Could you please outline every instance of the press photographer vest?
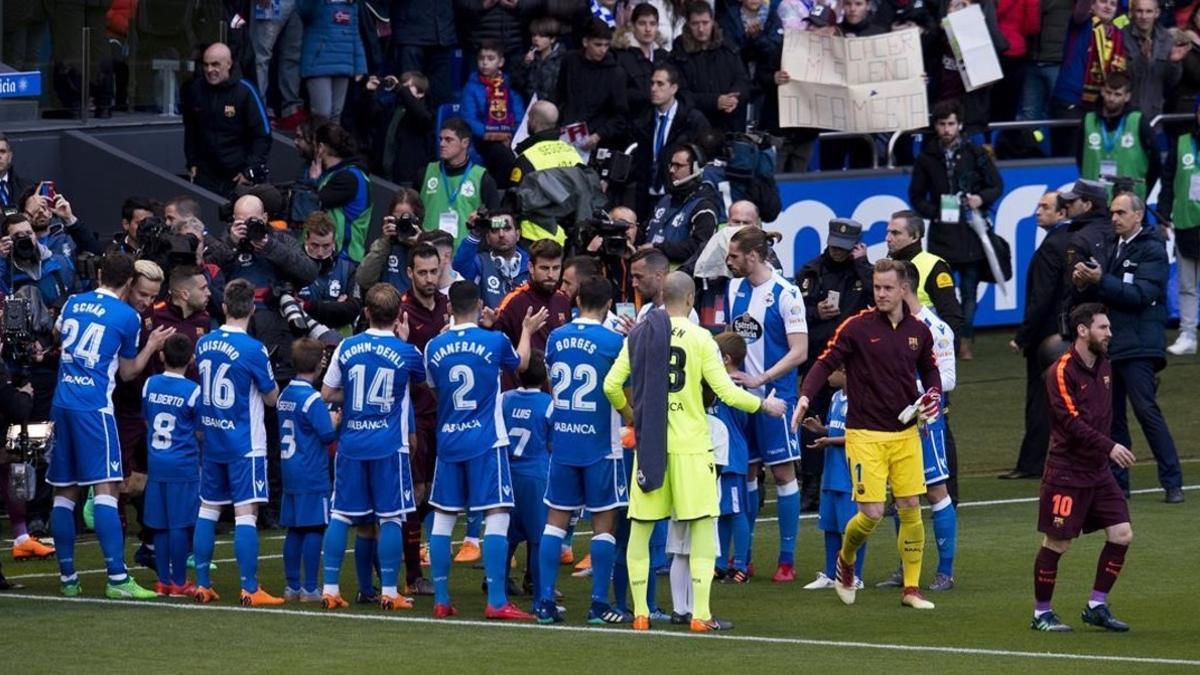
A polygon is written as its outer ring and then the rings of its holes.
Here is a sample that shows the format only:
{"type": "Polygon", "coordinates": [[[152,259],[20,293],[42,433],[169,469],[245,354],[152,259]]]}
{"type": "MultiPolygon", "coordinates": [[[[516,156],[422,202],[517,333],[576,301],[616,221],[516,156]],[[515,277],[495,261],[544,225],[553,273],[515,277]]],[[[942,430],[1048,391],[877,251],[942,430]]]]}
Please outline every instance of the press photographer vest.
{"type": "MultiPolygon", "coordinates": [[[[671,195],[664,195],[655,207],[651,218],[647,225],[646,242],[652,244],[656,244],[666,241],[680,242],[685,241],[691,236],[691,219],[698,206],[704,200],[693,197],[679,207],[673,206],[671,195]]],[[[670,268],[674,269],[679,266],[673,264],[670,268]]]]}
{"type": "Polygon", "coordinates": [[[498,261],[489,253],[481,253],[477,255],[477,263],[479,267],[480,287],[481,296],[485,306],[495,309],[508,293],[528,281],[529,277],[527,256],[518,250],[519,268],[517,274],[512,277],[506,275],[498,261]]]}
{"type": "Polygon", "coordinates": [[[458,228],[455,240],[455,247],[467,236],[469,218],[481,205],[481,187],[485,169],[468,160],[466,170],[462,175],[450,176],[444,171],[441,161],[432,162],[427,166],[422,184],[422,201],[425,207],[424,230],[431,231],[439,229],[439,219],[443,213],[453,211],[457,216],[458,228]]]}
{"type": "Polygon", "coordinates": [[[337,167],[321,177],[317,185],[318,192],[335,176],[343,171],[349,171],[356,176],[359,188],[357,194],[348,204],[325,210],[334,224],[335,243],[337,250],[347,255],[355,262],[361,262],[366,249],[366,238],[373,210],[370,193],[371,189],[370,178],[358,166],[351,164],[337,167]],[[352,219],[348,219],[347,210],[357,213],[352,219]]]}
{"type": "Polygon", "coordinates": [[[917,291],[918,299],[921,305],[925,307],[933,308],[933,302],[926,290],[926,284],[938,262],[943,262],[943,259],[936,255],[922,250],[915,255],[910,261],[917,267],[919,274],[919,279],[917,291]]]}
{"type": "Polygon", "coordinates": [[[411,286],[411,282],[407,274],[407,267],[409,252],[409,247],[392,244],[379,278],[379,282],[390,284],[402,293],[408,291],[411,286]]]}
{"type": "Polygon", "coordinates": [[[1174,197],[1172,207],[1172,220],[1174,227],[1181,230],[1190,229],[1200,226],[1200,202],[1190,199],[1190,188],[1193,180],[1200,180],[1197,162],[1200,158],[1194,134],[1188,133],[1180,136],[1177,141],[1177,162],[1173,185],[1174,189],[1174,197]]]}
{"type": "Polygon", "coordinates": [[[1141,144],[1140,133],[1141,111],[1131,111],[1124,116],[1115,132],[1109,133],[1096,112],[1089,112],[1084,119],[1084,143],[1081,166],[1081,178],[1101,181],[1101,162],[1113,161],[1116,165],[1116,175],[1138,179],[1134,184],[1135,194],[1144,199],[1146,195],[1145,178],[1149,167],[1146,153],[1141,144]]]}
{"type": "MultiPolygon", "coordinates": [[[[555,139],[538,142],[526,149],[521,156],[528,161],[534,171],[556,168],[566,168],[581,164],[582,159],[574,147],[563,141],[555,139]]],[[[561,245],[565,243],[566,234],[562,227],[554,223],[554,230],[550,231],[538,223],[528,220],[522,220],[519,225],[521,240],[534,241],[545,239],[552,239],[561,245]]],[[[518,166],[514,168],[510,177],[513,184],[517,185],[525,177],[518,166]]]]}
{"type": "Polygon", "coordinates": [[[354,263],[344,255],[338,255],[329,272],[319,276],[308,286],[299,290],[296,296],[304,300],[325,301],[337,301],[340,296],[352,297],[354,290],[354,263]]]}

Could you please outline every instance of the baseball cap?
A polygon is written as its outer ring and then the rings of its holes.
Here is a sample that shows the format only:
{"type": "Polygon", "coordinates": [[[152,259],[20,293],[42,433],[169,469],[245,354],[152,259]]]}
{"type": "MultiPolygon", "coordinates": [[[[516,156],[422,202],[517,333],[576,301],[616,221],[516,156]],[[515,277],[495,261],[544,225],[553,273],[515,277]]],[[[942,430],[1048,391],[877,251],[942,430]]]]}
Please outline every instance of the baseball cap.
{"type": "Polygon", "coordinates": [[[863,229],[861,224],[851,219],[838,218],[830,221],[829,226],[828,246],[849,250],[859,243],[863,229]]]}
{"type": "Polygon", "coordinates": [[[810,26],[817,28],[826,27],[836,24],[836,19],[835,14],[829,7],[816,3],[810,11],[807,19],[810,26]]]}
{"type": "Polygon", "coordinates": [[[1062,192],[1060,195],[1063,200],[1068,202],[1080,199],[1086,199],[1091,202],[1096,203],[1106,203],[1108,194],[1105,184],[1098,181],[1086,179],[1078,179],[1073,185],[1070,190],[1062,192]]]}

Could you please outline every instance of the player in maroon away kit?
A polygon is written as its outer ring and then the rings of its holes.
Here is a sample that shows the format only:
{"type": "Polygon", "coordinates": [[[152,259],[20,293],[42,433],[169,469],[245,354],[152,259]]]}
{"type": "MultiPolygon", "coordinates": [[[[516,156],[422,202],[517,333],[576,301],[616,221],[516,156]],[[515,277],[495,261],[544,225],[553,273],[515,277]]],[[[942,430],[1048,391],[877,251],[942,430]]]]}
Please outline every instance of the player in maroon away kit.
{"type": "Polygon", "coordinates": [[[1051,442],[1041,485],[1038,528],[1045,536],[1036,558],[1034,573],[1035,607],[1031,628],[1043,631],[1071,631],[1050,608],[1059,560],[1079,534],[1104,529],[1107,541],[1100,554],[1092,595],[1081,616],[1083,622],[1112,631],[1129,631],[1129,625],[1113,617],[1106,599],[1120,572],[1132,537],[1128,504],[1109,467],[1110,461],[1122,467],[1130,467],[1136,459],[1130,450],[1109,437],[1112,417],[1111,366],[1106,356],[1112,328],[1104,306],[1090,302],[1073,309],[1069,321],[1075,337],[1072,347],[1046,372],[1046,384],[1052,411],[1051,442]]]}

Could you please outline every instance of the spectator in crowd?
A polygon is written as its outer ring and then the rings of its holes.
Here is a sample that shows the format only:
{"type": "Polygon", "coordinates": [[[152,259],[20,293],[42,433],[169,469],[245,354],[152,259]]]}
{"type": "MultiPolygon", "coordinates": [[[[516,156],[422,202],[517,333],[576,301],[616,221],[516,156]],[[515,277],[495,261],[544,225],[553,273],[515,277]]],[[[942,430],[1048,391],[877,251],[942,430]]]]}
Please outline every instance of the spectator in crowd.
{"type": "Polygon", "coordinates": [[[956,292],[951,265],[938,256],[923,250],[922,245],[925,235],[925,221],[917,212],[906,210],[893,213],[887,226],[886,243],[889,258],[912,262],[918,269],[920,281],[916,293],[922,306],[931,307],[941,320],[946,322],[957,336],[963,322],[963,314],[956,292]]]}
{"type": "Polygon", "coordinates": [[[454,80],[453,67],[454,53],[458,45],[454,4],[445,0],[391,0],[389,17],[392,32],[391,49],[392,72],[421,72],[428,78],[429,106],[431,110],[451,100],[454,80]]]}
{"type": "MultiPolygon", "coordinates": [[[[963,76],[963,70],[950,45],[948,33],[942,30],[937,43],[939,50],[941,66],[938,70],[940,77],[932,77],[931,82],[937,89],[936,102],[959,102],[960,112],[958,119],[961,128],[968,135],[985,133],[992,113],[991,96],[992,85],[987,85],[967,92],[963,76]]],[[[974,0],[938,0],[937,6],[940,15],[945,16],[963,10],[972,5],[979,5],[994,49],[998,55],[1004,52],[1009,46],[997,25],[995,5],[990,2],[979,3],[974,0]]]]}
{"type": "MultiPolygon", "coordinates": [[[[1063,61],[1052,93],[1051,116],[1057,119],[1079,119],[1099,99],[1100,88],[1110,73],[1126,70],[1127,49],[1122,32],[1115,22],[1118,6],[1117,0],[1077,0],[1072,15],[1063,54],[1063,61]]],[[[1076,145],[1077,127],[1068,127],[1054,136],[1055,155],[1064,155],[1076,145]]]]}
{"type": "Polygon", "coordinates": [[[371,180],[361,163],[354,138],[337,123],[329,122],[318,128],[315,137],[315,155],[323,169],[316,186],[320,207],[333,222],[336,252],[355,262],[361,261],[367,246],[366,239],[372,216],[371,180]]]}
{"type": "MultiPolygon", "coordinates": [[[[1173,34],[1158,22],[1161,12],[1158,0],[1130,0],[1131,23],[1123,29],[1123,39],[1127,52],[1127,67],[1132,86],[1132,106],[1151,119],[1163,112],[1167,93],[1177,85],[1182,76],[1181,60],[1187,53],[1182,50],[1176,50],[1173,34]]],[[[1144,199],[1145,193],[1139,193],[1144,199]]]]}
{"type": "Polygon", "coordinates": [[[300,64],[304,33],[303,23],[296,10],[298,0],[279,0],[275,2],[255,2],[250,17],[250,41],[253,46],[257,89],[265,95],[270,89],[270,73],[274,52],[278,49],[280,58],[275,62],[280,103],[280,128],[290,131],[295,129],[304,116],[300,87],[301,83],[300,64]]]}
{"type": "Polygon", "coordinates": [[[686,5],[687,28],[672,46],[672,59],[681,74],[681,85],[713,125],[727,131],[740,131],[745,129],[746,104],[749,100],[750,82],[744,66],[736,51],[724,41],[720,27],[715,25],[712,7],[704,0],[694,0],[686,5]]]}
{"type": "Polygon", "coordinates": [[[477,52],[485,41],[492,41],[498,44],[502,55],[507,62],[515,64],[520,62],[525,50],[525,23],[521,15],[520,0],[454,0],[454,6],[457,12],[457,24],[463,56],[463,66],[469,70],[476,61],[477,52]]]}
{"type": "MultiPolygon", "coordinates": [[[[524,185],[535,182],[537,173],[561,170],[578,171],[583,164],[583,159],[575,147],[561,140],[559,136],[559,111],[550,101],[537,101],[530,109],[527,124],[529,136],[516,146],[517,160],[509,178],[511,184],[519,189],[524,185]]],[[[549,238],[562,245],[566,242],[566,232],[560,223],[547,217],[524,213],[519,223],[519,238],[527,244],[543,239],[549,238]]]]}
{"type": "MultiPolygon", "coordinates": [[[[1030,120],[1047,119],[1050,115],[1051,96],[1056,85],[1066,46],[1066,38],[1075,0],[1040,0],[1040,30],[1028,39],[1028,53],[1024,68],[1024,81],[1021,93],[1021,119],[1030,120]]],[[[1010,50],[1016,45],[1010,36],[1010,50]]],[[[1002,4],[1000,11],[1004,13],[1002,4]]]]}
{"type": "Polygon", "coordinates": [[[662,47],[667,43],[659,31],[659,14],[652,4],[642,2],[633,9],[630,25],[615,31],[612,44],[614,56],[626,73],[626,97],[632,119],[639,119],[652,105],[650,95],[652,73],[669,59],[669,52],[662,47]]]}
{"type": "Polygon", "coordinates": [[[500,188],[507,187],[514,160],[511,143],[513,137],[525,115],[525,102],[513,88],[502,70],[506,62],[499,43],[489,40],[481,44],[477,52],[477,72],[464,85],[463,92],[462,117],[470,127],[476,151],[480,154],[488,171],[495,179],[500,188]]]}
{"type": "Polygon", "coordinates": [[[319,121],[340,121],[350,81],[367,73],[367,64],[364,46],[359,34],[359,14],[360,4],[358,0],[343,0],[339,2],[325,2],[321,0],[299,0],[298,10],[304,25],[300,75],[304,78],[312,115],[319,121]]]}
{"type": "Polygon", "coordinates": [[[241,79],[232,69],[232,55],[227,45],[216,43],[205,50],[203,58],[203,77],[193,78],[184,88],[181,96],[185,139],[184,153],[191,179],[200,187],[227,198],[231,196],[235,186],[257,182],[264,177],[267,158],[271,144],[271,132],[262,100],[253,85],[241,79]]]}
{"type": "MultiPolygon", "coordinates": [[[[1168,112],[1176,114],[1192,114],[1196,108],[1200,93],[1200,4],[1199,2],[1175,35],[1175,46],[1172,52],[1172,59],[1182,54],[1180,61],[1181,69],[1181,77],[1167,107],[1168,112]]],[[[1191,125],[1185,124],[1178,130],[1182,132],[1189,130],[1191,125]]]]}
{"type": "Polygon", "coordinates": [[[680,97],[680,73],[672,64],[665,63],[654,68],[650,81],[649,90],[651,108],[639,117],[633,129],[633,139],[638,145],[634,153],[635,178],[642,187],[639,191],[638,212],[648,213],[651,205],[666,193],[664,182],[669,174],[670,149],[695,140],[695,135],[709,128],[708,119],[684,98],[680,97]]]}
{"type": "Polygon", "coordinates": [[[466,237],[469,217],[482,205],[493,209],[500,201],[495,179],[483,167],[476,164],[471,156],[471,128],[462,118],[454,117],[443,120],[439,133],[439,160],[431,163],[425,168],[421,196],[425,209],[424,230],[441,229],[454,237],[456,243],[466,237]]]}
{"type": "Polygon", "coordinates": [[[871,3],[861,0],[845,0],[839,5],[842,12],[842,20],[836,23],[837,32],[844,37],[867,37],[887,33],[888,29],[878,23],[872,16],[872,10],[871,3]]]}
{"type": "Polygon", "coordinates": [[[1117,177],[1132,181],[1132,190],[1143,199],[1158,178],[1162,168],[1154,132],[1150,124],[1151,115],[1131,102],[1133,84],[1128,74],[1119,72],[1111,74],[1101,89],[1101,102],[1096,111],[1089,112],[1084,116],[1081,143],[1076,155],[1081,177],[1093,180],[1113,181],[1117,177]]]}
{"type": "Polygon", "coordinates": [[[926,144],[916,162],[909,190],[909,201],[921,216],[931,221],[929,252],[945,260],[959,277],[958,286],[961,292],[963,321],[958,327],[949,317],[939,315],[961,339],[958,358],[966,362],[973,358],[970,344],[974,336],[973,326],[981,268],[985,264],[983,246],[980,239],[967,223],[970,209],[985,215],[999,199],[1003,189],[1002,180],[993,161],[986,151],[962,136],[961,109],[953,100],[935,105],[932,115],[938,142],[926,144]]]}
{"type": "Polygon", "coordinates": [[[24,213],[30,221],[39,240],[54,252],[61,254],[74,263],[77,252],[81,251],[96,255],[103,254],[104,247],[93,229],[77,218],[70,203],[62,193],[56,194],[53,200],[28,189],[20,198],[24,213]]]}
{"type": "Polygon", "coordinates": [[[627,75],[610,52],[613,31],[603,20],[593,18],[583,36],[581,49],[567,54],[563,60],[554,101],[559,105],[561,125],[566,126],[581,122],[586,123],[588,135],[579,147],[589,153],[602,146],[616,148],[626,138],[629,110],[626,95],[627,75]]]}
{"type": "Polygon", "coordinates": [[[335,222],[326,212],[318,211],[309,215],[303,226],[305,254],[318,268],[317,276],[312,283],[298,290],[296,297],[302,304],[306,313],[322,325],[336,330],[349,332],[354,326],[362,310],[362,304],[355,279],[356,265],[351,259],[337,249],[335,242],[335,222]]]}
{"type": "Polygon", "coordinates": [[[727,2],[723,12],[719,15],[718,23],[722,32],[730,46],[735,48],[742,60],[746,72],[754,84],[746,102],[757,111],[763,107],[767,94],[773,93],[773,67],[777,54],[782,51],[783,31],[777,12],[772,11],[772,3],[765,0],[740,0],[736,2],[727,2]],[[767,88],[759,86],[760,80],[765,77],[767,88]]]}
{"type": "Polygon", "coordinates": [[[424,220],[424,208],[419,193],[410,188],[403,188],[394,195],[383,219],[381,236],[375,239],[357,269],[355,280],[361,291],[381,282],[390,284],[402,293],[408,290],[410,283],[407,271],[410,252],[424,220]]]}
{"type": "Polygon", "coordinates": [[[25,214],[19,213],[6,217],[4,235],[0,240],[0,294],[6,297],[20,293],[30,299],[36,306],[40,302],[42,313],[47,308],[59,308],[69,295],[75,291],[75,271],[72,261],[60,253],[55,253],[38,241],[32,224],[25,214]],[[27,287],[31,290],[21,293],[27,287]]]}
{"type": "Polygon", "coordinates": [[[201,217],[200,207],[198,202],[192,197],[185,195],[178,195],[167,200],[163,205],[163,221],[169,228],[176,229],[180,223],[189,219],[201,217]]]}
{"type": "MultiPolygon", "coordinates": [[[[775,101],[768,100],[760,120],[763,127],[782,136],[783,142],[779,149],[776,163],[779,172],[796,173],[807,173],[820,130],[813,128],[780,128],[777,96],[778,88],[790,82],[791,78],[789,73],[782,69],[782,50],[779,59],[773,63],[772,81],[776,92],[775,101]]],[[[799,22],[800,30],[806,30],[822,35],[836,35],[836,13],[829,7],[816,3],[810,12],[803,5],[796,11],[803,14],[804,20],[799,22]]],[[[779,7],[782,12],[787,3],[779,7]]]]}
{"type": "Polygon", "coordinates": [[[702,179],[703,159],[694,145],[688,144],[670,149],[670,162],[668,167],[667,192],[655,206],[641,243],[641,248],[653,247],[663,252],[674,267],[690,274],[694,268],[695,258],[715,232],[718,224],[718,200],[722,199],[713,187],[702,179]]]}
{"type": "Polygon", "coordinates": [[[6,216],[21,208],[17,198],[25,192],[26,187],[13,166],[14,155],[10,141],[4,134],[0,133],[0,206],[6,216]]]}
{"type": "MultiPolygon", "coordinates": [[[[1000,54],[1000,63],[1004,78],[993,87],[993,107],[990,121],[1008,121],[1016,118],[1023,91],[1031,40],[1036,40],[1041,30],[1042,13],[1055,4],[1056,0],[998,0],[995,10],[998,30],[1009,47],[1000,54]]],[[[1062,3],[1066,8],[1069,3],[1062,3]]]]}
{"type": "Polygon", "coordinates": [[[542,17],[532,21],[530,25],[531,47],[525,54],[518,67],[514,69],[513,78],[525,99],[531,101],[535,98],[539,100],[554,100],[557,92],[560,68],[566,51],[558,39],[562,31],[559,21],[550,17],[542,17]]]}
{"type": "Polygon", "coordinates": [[[1106,184],[1086,179],[1080,179],[1075,182],[1070,190],[1060,194],[1065,203],[1069,220],[1064,272],[1064,297],[1059,325],[1064,332],[1064,339],[1069,339],[1069,317],[1072,310],[1081,302],[1074,291],[1072,277],[1075,266],[1079,263],[1103,260],[1108,239],[1112,238],[1112,227],[1108,209],[1108,190],[1106,184]]]}
{"type": "MultiPolygon", "coordinates": [[[[866,142],[861,138],[850,139],[824,139],[820,144],[820,166],[823,171],[873,167],[876,151],[874,141],[866,142]]],[[[840,4],[844,19],[835,26],[839,34],[849,37],[867,37],[884,33],[888,31],[871,19],[871,4],[866,0],[846,0],[840,4]]],[[[810,14],[810,18],[820,23],[826,21],[825,14],[830,10],[825,9],[810,14]]],[[[816,412],[823,417],[827,410],[823,409],[816,412]]]]}
{"type": "Polygon", "coordinates": [[[1163,170],[1161,188],[1158,199],[1158,212],[1174,232],[1175,256],[1178,269],[1178,297],[1180,320],[1180,331],[1176,340],[1167,350],[1174,355],[1195,354],[1197,350],[1197,337],[1196,333],[1198,308],[1197,280],[1200,267],[1200,200],[1195,199],[1194,185],[1200,186],[1200,168],[1196,165],[1200,155],[1197,150],[1200,135],[1200,112],[1193,112],[1193,123],[1189,131],[1181,135],[1171,144],[1163,170]]]}
{"type": "Polygon", "coordinates": [[[518,243],[520,237],[512,210],[502,207],[484,218],[477,215],[472,219],[473,225],[471,232],[460,244],[454,256],[453,267],[463,278],[477,285],[485,307],[495,309],[508,294],[526,282],[529,277],[529,256],[518,243]],[[486,250],[480,251],[480,242],[486,240],[486,250]]]}
{"type": "MultiPolygon", "coordinates": [[[[676,40],[686,32],[687,18],[687,7],[693,0],[646,0],[646,4],[650,4],[656,9],[658,17],[658,32],[663,36],[665,43],[672,50],[676,40]]],[[[714,3],[708,2],[711,7],[714,3]]]]}
{"type": "Polygon", "coordinates": [[[370,111],[370,160],[374,172],[382,174],[402,187],[415,186],[425,165],[434,157],[432,138],[435,114],[427,97],[430,81],[418,71],[404,71],[399,78],[387,75],[381,80],[375,76],[369,77],[366,88],[371,96],[370,111]]]}
{"type": "Polygon", "coordinates": [[[1007,473],[1000,475],[1000,479],[1020,479],[1040,476],[1045,462],[1050,432],[1049,403],[1047,398],[1044,375],[1046,370],[1068,345],[1061,338],[1059,322],[1065,279],[1064,271],[1068,233],[1067,205],[1057,192],[1049,191],[1039,199],[1035,215],[1037,226],[1046,233],[1033,256],[1026,271],[1024,290],[1025,300],[1023,320],[1009,344],[1010,351],[1024,356],[1026,363],[1025,429],[1015,467],[1007,473]]]}
{"type": "Polygon", "coordinates": [[[570,299],[559,290],[563,257],[562,247],[550,240],[542,240],[533,244],[529,251],[529,280],[509,293],[503,300],[496,310],[494,328],[510,336],[515,332],[519,339],[523,321],[531,314],[535,314],[544,309],[549,313],[545,325],[530,337],[531,349],[544,349],[550,332],[571,320],[570,299]]]}
{"type": "MultiPolygon", "coordinates": [[[[1174,441],[1156,399],[1157,383],[1156,373],[1165,367],[1165,338],[1169,265],[1164,241],[1157,230],[1144,226],[1145,203],[1133,193],[1122,193],[1114,198],[1110,208],[1115,239],[1108,242],[1105,258],[1097,265],[1076,263],[1071,278],[1082,302],[1099,301],[1108,307],[1113,333],[1108,352],[1112,362],[1113,440],[1127,447],[1132,445],[1125,404],[1130,403],[1158,465],[1158,477],[1168,503],[1183,503],[1182,473],[1174,441]]],[[[1128,469],[1114,469],[1118,482],[1127,495],[1130,489],[1128,469]]]]}

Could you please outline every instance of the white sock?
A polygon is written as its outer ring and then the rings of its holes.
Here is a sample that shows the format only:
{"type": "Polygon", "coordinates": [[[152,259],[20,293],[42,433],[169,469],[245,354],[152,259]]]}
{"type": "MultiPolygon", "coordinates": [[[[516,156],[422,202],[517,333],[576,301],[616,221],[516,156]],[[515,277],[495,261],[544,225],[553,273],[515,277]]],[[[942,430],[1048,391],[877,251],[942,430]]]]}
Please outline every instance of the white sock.
{"type": "Polygon", "coordinates": [[[1090,610],[1103,605],[1106,603],[1089,600],[1088,603],[1088,607],[1090,610]]]}
{"type": "Polygon", "coordinates": [[[690,613],[692,609],[692,590],[689,555],[675,554],[672,558],[669,577],[670,581],[672,603],[674,612],[681,615],[690,613]]]}
{"type": "Polygon", "coordinates": [[[340,591],[339,584],[325,584],[323,588],[323,594],[331,596],[336,597],[340,595],[340,591]]]}
{"type": "Polygon", "coordinates": [[[1053,610],[1036,610],[1035,608],[1034,613],[1034,618],[1038,618],[1045,614],[1046,614],[1053,610]]]}
{"type": "Polygon", "coordinates": [[[473,537],[464,537],[463,542],[464,544],[469,543],[475,544],[475,545],[479,546],[479,538],[473,537]]]}
{"type": "Polygon", "coordinates": [[[27,533],[19,536],[14,539],[14,546],[18,546],[21,545],[30,539],[30,537],[27,533]]]}
{"type": "Polygon", "coordinates": [[[381,591],[382,595],[393,597],[397,597],[399,594],[396,586],[384,586],[381,591]]]}

